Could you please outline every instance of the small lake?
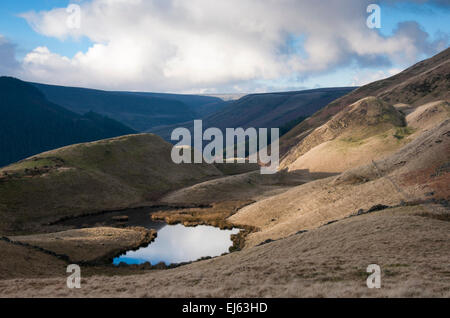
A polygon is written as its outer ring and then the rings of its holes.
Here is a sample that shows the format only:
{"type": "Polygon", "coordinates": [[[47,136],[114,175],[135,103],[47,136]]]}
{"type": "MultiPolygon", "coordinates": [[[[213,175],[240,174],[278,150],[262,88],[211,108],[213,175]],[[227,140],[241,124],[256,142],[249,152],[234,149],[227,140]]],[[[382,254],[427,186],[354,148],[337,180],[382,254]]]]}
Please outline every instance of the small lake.
{"type": "Polygon", "coordinates": [[[206,226],[186,227],[179,224],[177,225],[166,225],[159,229],[157,238],[149,246],[141,248],[136,251],[130,251],[114,259],[113,263],[117,265],[122,262],[129,264],[142,264],[149,261],[153,266],[163,261],[167,265],[174,263],[188,262],[197,260],[203,257],[212,257],[219,256],[224,253],[228,252],[233,243],[230,235],[239,233],[240,229],[224,230],[210,226],[206,226]]]}

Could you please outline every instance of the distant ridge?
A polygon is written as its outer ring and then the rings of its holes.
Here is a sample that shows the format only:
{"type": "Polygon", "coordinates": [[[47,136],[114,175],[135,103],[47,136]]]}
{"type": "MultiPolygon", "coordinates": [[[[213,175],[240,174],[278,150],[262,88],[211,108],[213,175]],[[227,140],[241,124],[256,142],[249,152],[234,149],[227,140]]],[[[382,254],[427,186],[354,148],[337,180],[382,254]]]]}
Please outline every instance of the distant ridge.
{"type": "MultiPolygon", "coordinates": [[[[252,127],[259,128],[279,128],[283,130],[288,130],[294,125],[312,115],[326,105],[336,99],[353,91],[356,87],[340,87],[338,88],[323,88],[310,90],[268,93],[250,94],[230,102],[222,109],[203,118],[203,122],[204,128],[215,127],[222,129],[239,127],[246,128],[252,127]]],[[[176,125],[156,128],[149,131],[161,136],[169,141],[171,132],[175,127],[184,127],[193,130],[193,122],[191,121],[176,125]]]]}
{"type": "Polygon", "coordinates": [[[136,131],[114,120],[90,111],[83,115],[77,114],[47,100],[43,94],[35,87],[27,83],[11,77],[0,77],[0,167],[42,152],[72,144],[97,140],[136,133],[136,131]]]}
{"type": "Polygon", "coordinates": [[[198,95],[134,92],[108,91],[93,89],[42,84],[36,83],[30,83],[41,91],[46,97],[50,101],[65,107],[74,112],[81,114],[91,111],[107,116],[121,122],[134,129],[141,132],[146,131],[154,127],[173,124],[203,117],[224,107],[226,103],[222,99],[215,97],[198,95]]]}

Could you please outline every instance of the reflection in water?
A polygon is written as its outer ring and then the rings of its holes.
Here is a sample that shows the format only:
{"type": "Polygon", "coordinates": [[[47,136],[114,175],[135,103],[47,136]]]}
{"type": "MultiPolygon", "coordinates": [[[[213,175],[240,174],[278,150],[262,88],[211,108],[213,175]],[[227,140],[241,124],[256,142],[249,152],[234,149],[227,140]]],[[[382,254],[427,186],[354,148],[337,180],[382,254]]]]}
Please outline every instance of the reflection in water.
{"type": "Polygon", "coordinates": [[[227,230],[223,230],[210,226],[186,227],[180,224],[172,226],[167,225],[159,230],[156,240],[147,247],[134,251],[130,251],[123,255],[114,259],[114,264],[118,264],[122,262],[129,264],[141,264],[149,261],[153,265],[163,261],[168,265],[172,263],[177,263],[197,260],[200,258],[209,256],[213,257],[218,256],[228,251],[232,244],[230,236],[239,232],[239,229],[227,230]]]}

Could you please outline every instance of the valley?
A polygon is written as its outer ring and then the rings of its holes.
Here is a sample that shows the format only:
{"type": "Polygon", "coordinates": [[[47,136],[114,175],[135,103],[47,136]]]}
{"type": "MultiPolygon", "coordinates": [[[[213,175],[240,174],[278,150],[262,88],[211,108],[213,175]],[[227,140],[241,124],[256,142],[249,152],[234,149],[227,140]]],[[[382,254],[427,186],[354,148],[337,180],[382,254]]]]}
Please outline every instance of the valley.
{"type": "MultiPolygon", "coordinates": [[[[171,156],[172,145],[164,140],[168,125],[160,129],[161,135],[146,133],[132,134],[70,145],[34,155],[0,169],[0,248],[8,258],[0,264],[0,296],[5,297],[401,297],[450,297],[450,209],[450,48],[429,59],[421,62],[392,77],[360,87],[289,93],[244,96],[215,113],[204,115],[211,124],[221,122],[224,128],[231,122],[242,127],[267,126],[280,127],[296,117],[306,117],[280,138],[281,164],[277,174],[264,175],[257,164],[239,164],[173,163],[171,156]],[[194,233],[210,230],[230,238],[220,249],[180,261],[161,261],[157,252],[144,262],[136,262],[136,253],[171,240],[158,241],[158,234],[171,228],[194,233]],[[82,289],[67,290],[65,267],[73,262],[82,266],[82,289]],[[377,264],[382,268],[383,289],[368,289],[366,268],[369,264],[377,264]],[[245,116],[237,110],[243,103],[253,105],[245,116]],[[132,258],[128,265],[120,262],[120,256],[132,258]],[[260,99],[267,102],[258,109],[260,99]]],[[[166,248],[208,246],[207,235],[196,240],[180,239],[166,248]]]]}

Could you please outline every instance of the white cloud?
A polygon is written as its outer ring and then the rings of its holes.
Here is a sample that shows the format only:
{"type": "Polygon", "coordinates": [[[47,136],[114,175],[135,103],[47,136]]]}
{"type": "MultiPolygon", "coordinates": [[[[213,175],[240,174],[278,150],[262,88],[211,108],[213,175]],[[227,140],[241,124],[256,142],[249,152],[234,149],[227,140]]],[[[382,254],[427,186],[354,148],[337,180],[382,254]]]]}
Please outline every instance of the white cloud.
{"type": "Polygon", "coordinates": [[[402,70],[400,69],[394,68],[386,71],[380,70],[376,71],[372,70],[367,70],[359,73],[353,77],[353,81],[351,85],[354,86],[362,86],[370,83],[376,81],[384,79],[395,75],[401,72],[402,70]]]}
{"type": "Polygon", "coordinates": [[[404,26],[389,39],[366,27],[366,6],[371,1],[333,0],[325,2],[290,0],[226,0],[221,1],[201,0],[94,0],[90,2],[81,2],[81,24],[79,29],[70,28],[67,22],[68,15],[65,8],[41,12],[29,12],[22,15],[36,31],[47,36],[61,39],[87,37],[94,43],[87,52],[80,52],[70,59],[51,52],[45,47],[37,48],[25,57],[23,65],[25,72],[23,76],[29,79],[60,84],[88,86],[102,88],[171,91],[206,91],[224,87],[231,87],[256,80],[271,80],[291,76],[303,77],[328,71],[356,60],[361,64],[380,57],[413,63],[423,51],[423,33],[420,44],[416,40],[413,25],[404,26]],[[303,55],[283,49],[291,36],[305,36],[303,55]]]}

